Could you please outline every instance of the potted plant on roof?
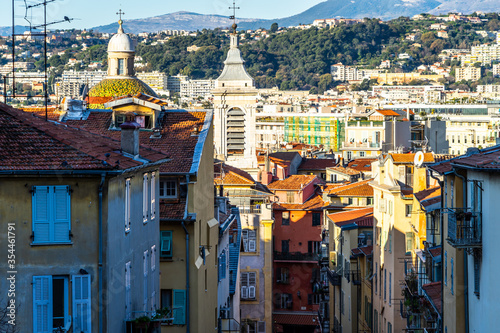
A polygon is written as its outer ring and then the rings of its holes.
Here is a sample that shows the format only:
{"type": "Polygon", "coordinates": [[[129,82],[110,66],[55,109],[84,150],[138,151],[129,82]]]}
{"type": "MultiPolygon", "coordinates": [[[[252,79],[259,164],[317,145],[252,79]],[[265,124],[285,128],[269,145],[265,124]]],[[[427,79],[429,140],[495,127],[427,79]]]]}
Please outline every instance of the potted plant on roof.
{"type": "Polygon", "coordinates": [[[146,333],[150,324],[151,320],[152,319],[148,316],[144,315],[133,320],[132,323],[133,328],[133,332],[141,332],[146,333]]]}

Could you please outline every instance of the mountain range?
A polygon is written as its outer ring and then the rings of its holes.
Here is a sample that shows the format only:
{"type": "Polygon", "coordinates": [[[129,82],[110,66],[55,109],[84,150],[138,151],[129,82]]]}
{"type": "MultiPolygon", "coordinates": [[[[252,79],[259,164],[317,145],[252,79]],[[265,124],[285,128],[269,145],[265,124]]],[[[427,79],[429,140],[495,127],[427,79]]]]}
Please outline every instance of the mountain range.
{"type": "MultiPolygon", "coordinates": [[[[338,18],[362,18],[369,17],[387,20],[403,16],[411,16],[422,13],[441,14],[452,12],[460,12],[466,14],[476,11],[491,12],[500,11],[499,0],[327,0],[316,5],[299,14],[288,17],[267,20],[246,18],[238,18],[238,28],[247,29],[268,28],[275,22],[280,26],[286,27],[312,23],[315,19],[338,18]]],[[[190,12],[183,11],[142,19],[125,20],[124,26],[126,31],[135,34],[142,32],[155,32],[163,30],[184,30],[193,31],[205,29],[224,28],[232,26],[232,20],[228,17],[220,15],[207,15],[190,12]]],[[[116,23],[91,28],[100,32],[112,33],[117,31],[118,27],[116,23]]],[[[6,36],[10,34],[12,27],[0,27],[0,35],[6,36]]]]}

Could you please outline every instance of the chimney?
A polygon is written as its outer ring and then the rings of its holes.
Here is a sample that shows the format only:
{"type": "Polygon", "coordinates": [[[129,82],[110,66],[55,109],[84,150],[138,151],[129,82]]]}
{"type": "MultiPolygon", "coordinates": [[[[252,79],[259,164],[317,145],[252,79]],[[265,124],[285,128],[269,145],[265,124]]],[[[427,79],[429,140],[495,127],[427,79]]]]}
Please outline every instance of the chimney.
{"type": "Polygon", "coordinates": [[[126,121],[120,126],[121,130],[121,151],[130,154],[136,157],[139,155],[139,132],[140,126],[135,120],[135,115],[132,113],[126,113],[126,121]]]}

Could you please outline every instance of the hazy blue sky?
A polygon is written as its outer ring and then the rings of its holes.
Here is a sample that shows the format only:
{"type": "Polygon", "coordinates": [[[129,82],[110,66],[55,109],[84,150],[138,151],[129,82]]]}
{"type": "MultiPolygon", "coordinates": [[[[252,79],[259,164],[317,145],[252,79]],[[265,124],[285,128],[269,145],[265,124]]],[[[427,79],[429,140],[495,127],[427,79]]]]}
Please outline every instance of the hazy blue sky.
{"type": "MultiPolygon", "coordinates": [[[[124,19],[145,18],[180,11],[187,11],[205,14],[215,14],[229,16],[233,12],[227,7],[232,6],[232,0],[121,0],[57,0],[47,6],[47,22],[61,20],[65,16],[76,18],[73,22],[55,26],[50,28],[88,28],[111,23],[117,20],[116,12],[121,8],[125,12],[124,19]]],[[[301,12],[325,0],[237,0],[235,5],[241,8],[237,13],[237,17],[273,19],[290,16],[301,12]]],[[[12,19],[12,0],[0,0],[0,26],[10,26],[12,19]]],[[[24,1],[15,0],[16,25],[28,25],[24,19],[25,12],[24,1]]],[[[43,19],[43,9],[31,11],[32,20],[38,23],[43,19]]],[[[34,4],[39,0],[27,0],[28,4],[34,4]]]]}

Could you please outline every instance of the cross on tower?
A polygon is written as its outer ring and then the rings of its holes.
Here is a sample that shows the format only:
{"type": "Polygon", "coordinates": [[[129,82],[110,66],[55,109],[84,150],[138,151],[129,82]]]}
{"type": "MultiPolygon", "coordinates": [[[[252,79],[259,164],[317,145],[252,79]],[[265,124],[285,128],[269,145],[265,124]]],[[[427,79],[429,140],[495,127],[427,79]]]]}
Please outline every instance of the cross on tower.
{"type": "Polygon", "coordinates": [[[120,9],[116,14],[117,15],[119,15],[120,22],[121,21],[122,15],[126,14],[120,9]]]}
{"type": "Polygon", "coordinates": [[[233,15],[229,17],[231,18],[229,19],[232,19],[234,24],[236,23],[235,20],[236,20],[235,17],[235,13],[236,9],[240,9],[240,7],[236,7],[235,4],[235,0],[233,0],[233,6],[228,8],[233,10],[233,15]]]}

